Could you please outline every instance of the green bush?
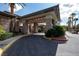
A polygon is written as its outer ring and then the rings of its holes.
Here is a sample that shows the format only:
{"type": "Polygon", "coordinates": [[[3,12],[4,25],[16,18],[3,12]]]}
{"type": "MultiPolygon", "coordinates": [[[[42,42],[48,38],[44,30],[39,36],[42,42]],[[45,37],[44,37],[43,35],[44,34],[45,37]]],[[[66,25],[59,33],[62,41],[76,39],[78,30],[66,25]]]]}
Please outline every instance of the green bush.
{"type": "Polygon", "coordinates": [[[49,29],[46,33],[45,31],[45,36],[47,37],[51,37],[53,32],[53,29],[49,29]]]}
{"type": "Polygon", "coordinates": [[[61,26],[56,26],[58,25],[54,26],[53,28],[48,30],[45,34],[46,37],[57,37],[65,35],[65,31],[63,27],[61,26]]]}
{"type": "Polygon", "coordinates": [[[13,34],[8,32],[6,32],[1,34],[0,35],[0,40],[4,40],[11,37],[13,34]]]}
{"type": "Polygon", "coordinates": [[[0,25],[0,29],[4,30],[4,29],[2,25],[0,25]]]}
{"type": "Polygon", "coordinates": [[[0,40],[3,40],[8,38],[12,36],[13,34],[5,31],[3,27],[0,25],[0,40]]]}
{"type": "Polygon", "coordinates": [[[2,26],[0,24],[0,34],[3,33],[5,33],[6,32],[2,26]]]}

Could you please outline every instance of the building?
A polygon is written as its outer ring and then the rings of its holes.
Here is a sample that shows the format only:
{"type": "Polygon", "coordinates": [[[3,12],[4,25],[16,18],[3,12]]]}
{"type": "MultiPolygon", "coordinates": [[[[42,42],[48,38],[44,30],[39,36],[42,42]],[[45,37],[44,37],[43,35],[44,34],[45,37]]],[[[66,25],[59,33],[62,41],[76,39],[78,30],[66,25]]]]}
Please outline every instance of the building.
{"type": "Polygon", "coordinates": [[[18,19],[19,16],[17,15],[13,15],[15,16],[10,15],[10,13],[5,11],[3,12],[0,11],[0,25],[2,25],[7,32],[12,31],[13,31],[13,29],[17,19],[18,19]]]}
{"type": "Polygon", "coordinates": [[[46,9],[35,12],[27,15],[25,15],[21,17],[20,18],[22,23],[23,21],[23,32],[25,33],[29,33],[27,34],[32,33],[34,33],[39,32],[39,28],[41,24],[42,25],[45,27],[43,28],[45,32],[46,31],[51,28],[53,28],[51,27],[57,24],[59,24],[60,20],[60,14],[59,9],[59,5],[57,5],[46,9]]]}
{"type": "Polygon", "coordinates": [[[9,31],[10,26],[10,22],[13,17],[14,19],[14,16],[12,16],[6,13],[0,11],[0,25],[2,25],[6,31],[9,31]]]}
{"type": "Polygon", "coordinates": [[[35,12],[32,13],[27,15],[17,17],[19,16],[15,15],[13,16],[6,14],[5,14],[1,12],[0,13],[0,19],[4,20],[0,22],[4,22],[2,23],[7,31],[9,31],[9,27],[10,28],[13,30],[11,31],[17,32],[21,32],[26,34],[40,32],[44,32],[51,28],[55,25],[60,23],[60,18],[59,5],[57,5],[46,9],[35,12]],[[9,23],[10,25],[10,20],[8,19],[12,19],[15,21],[11,22],[14,24],[10,26],[12,26],[13,27],[10,27],[9,23]]]}

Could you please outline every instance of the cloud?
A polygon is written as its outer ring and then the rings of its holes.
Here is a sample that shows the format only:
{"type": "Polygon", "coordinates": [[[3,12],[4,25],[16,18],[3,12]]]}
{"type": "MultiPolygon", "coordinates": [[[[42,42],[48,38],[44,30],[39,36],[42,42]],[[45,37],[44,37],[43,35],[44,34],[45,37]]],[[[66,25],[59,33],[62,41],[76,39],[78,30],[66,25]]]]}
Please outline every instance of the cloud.
{"type": "Polygon", "coordinates": [[[64,4],[74,4],[79,3],[79,0],[72,0],[74,1],[70,0],[53,0],[53,3],[64,4]]]}
{"type": "Polygon", "coordinates": [[[63,4],[64,7],[70,7],[70,8],[74,5],[70,4],[63,4]]]}
{"type": "Polygon", "coordinates": [[[79,5],[79,4],[60,4],[60,14],[63,16],[60,17],[67,16],[64,14],[71,14],[73,12],[79,12],[79,7],[78,9],[79,5]],[[62,14],[63,14],[64,15],[62,15],[62,14]]]}
{"type": "Polygon", "coordinates": [[[71,13],[75,12],[75,13],[79,14],[79,7],[78,9],[79,5],[79,0],[55,0],[52,2],[57,3],[58,3],[60,8],[60,16],[62,21],[61,24],[65,24],[66,25],[67,20],[68,22],[68,17],[69,17],[71,13]]]}

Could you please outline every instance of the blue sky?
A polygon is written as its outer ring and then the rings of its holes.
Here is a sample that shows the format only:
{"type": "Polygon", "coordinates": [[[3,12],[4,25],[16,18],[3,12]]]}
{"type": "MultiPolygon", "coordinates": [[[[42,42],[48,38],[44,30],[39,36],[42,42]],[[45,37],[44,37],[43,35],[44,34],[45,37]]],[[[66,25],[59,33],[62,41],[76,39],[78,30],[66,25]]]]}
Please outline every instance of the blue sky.
{"type": "MultiPolygon", "coordinates": [[[[48,8],[52,6],[55,6],[57,4],[49,3],[27,3],[25,7],[23,8],[21,8],[17,11],[15,13],[22,16],[26,14],[27,14],[38,11],[44,9],[48,8]]],[[[0,7],[0,11],[9,11],[9,9],[8,4],[0,4],[0,6],[3,6],[1,7],[0,7]]]]}
{"type": "MultiPolygon", "coordinates": [[[[79,8],[76,7],[79,7],[79,4],[75,3],[77,4],[73,4],[63,3],[65,4],[57,3],[26,3],[26,5],[23,9],[21,6],[15,5],[19,8],[15,9],[15,14],[17,14],[21,16],[34,12],[47,8],[52,7],[50,6],[54,6],[58,4],[60,5],[60,11],[61,21],[62,19],[61,23],[62,25],[66,25],[66,22],[69,20],[67,19],[70,13],[74,12],[78,13],[76,14],[79,15],[79,8]]],[[[8,4],[1,4],[0,2],[0,11],[9,11],[9,7],[8,4]]],[[[77,22],[78,24],[79,22],[79,21],[77,22]]],[[[78,17],[79,17],[79,16],[78,15],[78,17]]]]}

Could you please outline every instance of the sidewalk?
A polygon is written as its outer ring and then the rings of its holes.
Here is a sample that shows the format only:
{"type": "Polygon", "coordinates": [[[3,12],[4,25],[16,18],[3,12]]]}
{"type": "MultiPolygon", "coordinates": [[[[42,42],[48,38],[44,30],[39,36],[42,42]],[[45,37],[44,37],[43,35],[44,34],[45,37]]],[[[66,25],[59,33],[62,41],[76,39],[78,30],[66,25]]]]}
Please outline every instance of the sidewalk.
{"type": "Polygon", "coordinates": [[[0,56],[1,54],[4,50],[5,50],[12,44],[17,40],[24,36],[27,36],[25,35],[21,35],[17,36],[7,39],[3,41],[0,41],[0,56]]]}
{"type": "Polygon", "coordinates": [[[79,47],[79,35],[77,34],[73,34],[69,32],[66,32],[66,35],[68,39],[67,43],[63,44],[59,44],[58,46],[57,53],[56,55],[59,56],[79,56],[79,49],[78,51],[79,47]]]}

